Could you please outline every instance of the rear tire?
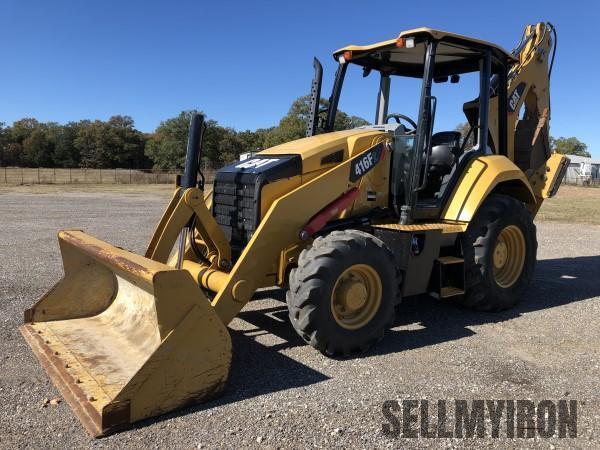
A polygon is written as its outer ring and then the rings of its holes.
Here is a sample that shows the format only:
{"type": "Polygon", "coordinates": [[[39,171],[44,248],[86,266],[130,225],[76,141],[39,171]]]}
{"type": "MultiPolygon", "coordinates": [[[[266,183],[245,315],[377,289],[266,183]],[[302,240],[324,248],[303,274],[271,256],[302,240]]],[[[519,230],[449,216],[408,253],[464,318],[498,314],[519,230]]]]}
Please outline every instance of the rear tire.
{"type": "Polygon", "coordinates": [[[521,300],[533,277],[536,260],[537,247],[536,228],[531,215],[522,203],[512,197],[493,193],[484,202],[469,225],[461,240],[465,269],[466,294],[460,300],[462,305],[476,310],[497,311],[512,307],[521,300]]]}
{"type": "Polygon", "coordinates": [[[291,323],[300,336],[309,344],[328,356],[348,355],[366,351],[383,338],[384,331],[392,325],[394,318],[394,309],[399,293],[399,278],[393,254],[382,241],[367,233],[357,230],[333,231],[325,237],[318,237],[309,248],[305,249],[300,255],[297,267],[290,272],[287,301],[291,323]]]}

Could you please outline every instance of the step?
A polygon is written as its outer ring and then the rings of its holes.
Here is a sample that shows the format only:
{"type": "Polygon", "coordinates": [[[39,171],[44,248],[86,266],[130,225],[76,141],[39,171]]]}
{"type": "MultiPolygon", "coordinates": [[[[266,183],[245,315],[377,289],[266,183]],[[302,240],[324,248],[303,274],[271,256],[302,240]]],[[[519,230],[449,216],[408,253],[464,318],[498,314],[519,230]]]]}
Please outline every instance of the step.
{"type": "Polygon", "coordinates": [[[464,277],[464,259],[456,256],[441,256],[436,259],[436,262],[430,283],[430,294],[439,299],[445,299],[465,294],[464,288],[465,284],[464,277]]]}
{"type": "Polygon", "coordinates": [[[464,295],[465,291],[462,289],[456,287],[448,286],[442,288],[440,294],[440,298],[448,298],[461,295],[464,295]]]}
{"type": "Polygon", "coordinates": [[[457,257],[453,256],[443,256],[436,259],[443,265],[455,264],[464,263],[464,259],[462,258],[457,257]]]}

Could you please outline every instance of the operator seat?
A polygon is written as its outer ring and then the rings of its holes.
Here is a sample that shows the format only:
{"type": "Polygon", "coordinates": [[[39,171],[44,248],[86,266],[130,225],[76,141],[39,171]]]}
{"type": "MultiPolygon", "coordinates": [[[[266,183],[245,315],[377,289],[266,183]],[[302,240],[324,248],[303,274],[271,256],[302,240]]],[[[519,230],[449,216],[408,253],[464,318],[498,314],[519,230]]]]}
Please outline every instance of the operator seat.
{"type": "Polygon", "coordinates": [[[462,135],[457,131],[444,131],[433,134],[431,141],[431,146],[430,165],[429,170],[430,176],[443,176],[450,173],[454,164],[457,162],[460,156],[461,147],[460,143],[462,135]]]}
{"type": "Polygon", "coordinates": [[[431,140],[431,152],[429,160],[427,187],[423,190],[422,199],[425,200],[429,198],[431,202],[436,202],[443,192],[459,160],[461,152],[461,133],[457,131],[444,131],[433,134],[431,140]]]}

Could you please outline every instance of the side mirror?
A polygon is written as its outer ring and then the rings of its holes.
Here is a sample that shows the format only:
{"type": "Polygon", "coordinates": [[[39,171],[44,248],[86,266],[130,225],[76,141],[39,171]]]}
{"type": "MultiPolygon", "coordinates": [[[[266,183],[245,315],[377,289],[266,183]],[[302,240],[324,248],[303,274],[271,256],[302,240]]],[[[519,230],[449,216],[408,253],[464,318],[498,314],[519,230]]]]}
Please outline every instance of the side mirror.
{"type": "Polygon", "coordinates": [[[458,83],[460,80],[460,75],[456,74],[452,74],[454,75],[451,75],[450,80],[451,83],[454,84],[458,83]]]}
{"type": "Polygon", "coordinates": [[[441,76],[439,77],[435,77],[434,80],[435,83],[443,83],[448,81],[448,76],[441,76]]]}

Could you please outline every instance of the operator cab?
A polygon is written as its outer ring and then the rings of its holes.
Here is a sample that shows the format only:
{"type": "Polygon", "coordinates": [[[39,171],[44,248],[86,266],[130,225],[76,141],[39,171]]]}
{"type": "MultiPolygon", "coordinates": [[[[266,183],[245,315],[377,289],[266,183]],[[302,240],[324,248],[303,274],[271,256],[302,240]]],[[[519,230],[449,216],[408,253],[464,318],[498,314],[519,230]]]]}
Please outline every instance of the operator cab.
{"type": "MultiPolygon", "coordinates": [[[[328,108],[320,112],[314,101],[320,93],[320,64],[315,60],[316,75],[313,84],[313,104],[308,134],[315,134],[319,122],[324,131],[332,131],[346,71],[349,65],[361,66],[364,77],[375,71],[380,77],[374,126],[392,134],[392,166],[390,180],[390,207],[396,211],[401,223],[409,223],[414,220],[438,218],[461,172],[459,168],[476,156],[492,153],[506,154],[507,137],[506,126],[506,80],[508,68],[515,60],[513,56],[496,45],[468,37],[427,28],[420,28],[403,32],[395,39],[368,46],[349,46],[334,52],[334,57],[339,64],[328,108]],[[432,93],[432,83],[459,83],[462,74],[479,73],[478,97],[462,105],[470,128],[467,137],[454,130],[434,132],[437,99],[432,93]],[[392,80],[399,77],[422,79],[417,117],[388,111],[392,80]],[[494,114],[493,126],[488,126],[490,96],[499,96],[498,109],[494,114]],[[319,113],[326,113],[327,117],[319,121],[319,113]]],[[[465,119],[457,117],[455,124],[465,119]]]]}

